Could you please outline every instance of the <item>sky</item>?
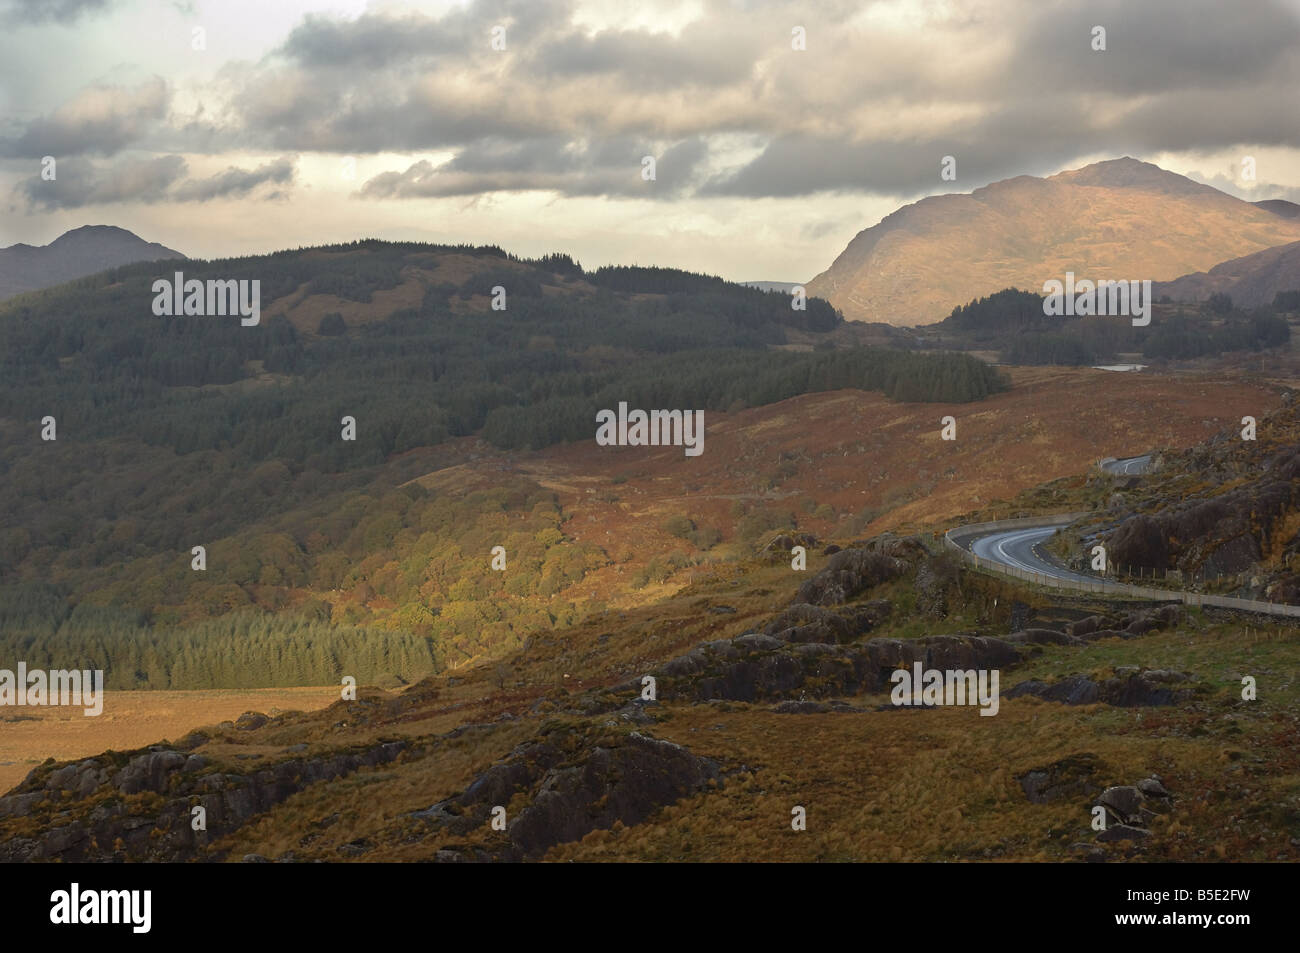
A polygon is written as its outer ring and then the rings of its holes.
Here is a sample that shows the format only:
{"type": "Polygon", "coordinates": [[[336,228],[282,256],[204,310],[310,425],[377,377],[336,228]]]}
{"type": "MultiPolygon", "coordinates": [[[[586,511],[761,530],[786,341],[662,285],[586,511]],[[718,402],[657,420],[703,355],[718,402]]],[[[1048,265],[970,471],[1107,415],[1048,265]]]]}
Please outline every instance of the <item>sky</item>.
{"type": "Polygon", "coordinates": [[[759,0],[506,0],[418,3],[345,0],[0,0],[0,244],[43,244],[82,224],[115,224],[194,257],[218,258],[364,238],[498,245],[524,257],[564,251],[589,268],[611,263],[669,265],[740,280],[805,281],[826,268],[857,232],[926,195],[967,191],[1017,174],[1045,175],[1128,154],[1252,200],[1300,197],[1300,0],[866,0],[790,3],[759,0]],[[956,180],[940,178],[948,155],[956,180]]]}

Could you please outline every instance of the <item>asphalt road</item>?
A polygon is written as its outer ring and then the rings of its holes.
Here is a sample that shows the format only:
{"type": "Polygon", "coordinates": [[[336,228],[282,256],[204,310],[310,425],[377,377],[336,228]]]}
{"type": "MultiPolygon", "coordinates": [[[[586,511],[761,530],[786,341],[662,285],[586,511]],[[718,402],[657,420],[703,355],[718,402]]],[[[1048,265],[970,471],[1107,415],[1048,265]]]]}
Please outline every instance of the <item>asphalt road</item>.
{"type": "Polygon", "coordinates": [[[1110,461],[1101,465],[1101,469],[1106,472],[1119,475],[1139,475],[1146,472],[1152,461],[1152,454],[1148,453],[1143,455],[1110,461]]]}
{"type": "Polygon", "coordinates": [[[963,536],[958,533],[953,534],[954,541],[984,561],[995,563],[1029,572],[1041,573],[1055,578],[1093,583],[1098,582],[1098,577],[1080,574],[1064,568],[1043,550],[1042,546],[1061,526],[1068,525],[1067,520],[1056,525],[1000,531],[985,535],[963,536]]]}

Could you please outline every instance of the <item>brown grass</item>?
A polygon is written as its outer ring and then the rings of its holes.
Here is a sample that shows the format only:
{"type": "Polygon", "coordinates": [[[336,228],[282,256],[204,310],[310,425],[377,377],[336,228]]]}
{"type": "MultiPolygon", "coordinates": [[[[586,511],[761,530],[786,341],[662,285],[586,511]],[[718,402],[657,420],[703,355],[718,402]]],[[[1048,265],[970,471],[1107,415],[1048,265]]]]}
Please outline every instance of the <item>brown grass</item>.
{"type": "Polygon", "coordinates": [[[22,780],[32,768],[49,758],[68,760],[95,755],[107,749],[128,750],[168,739],[177,740],[195,726],[235,719],[245,711],[296,710],[311,711],[324,707],[339,698],[338,687],[243,690],[106,692],[102,715],[87,718],[80,708],[21,707],[0,709],[4,719],[0,734],[0,792],[7,791],[22,780]]]}

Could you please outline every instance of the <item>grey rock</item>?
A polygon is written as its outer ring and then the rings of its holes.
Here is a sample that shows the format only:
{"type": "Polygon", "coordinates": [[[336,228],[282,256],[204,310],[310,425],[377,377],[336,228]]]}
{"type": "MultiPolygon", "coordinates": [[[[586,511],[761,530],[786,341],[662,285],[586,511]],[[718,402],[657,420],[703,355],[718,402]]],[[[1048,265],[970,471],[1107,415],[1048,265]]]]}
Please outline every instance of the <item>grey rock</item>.
{"type": "Polygon", "coordinates": [[[1150,836],[1150,831],[1142,828],[1134,827],[1123,824],[1117,824],[1108,827],[1097,835],[1097,840],[1101,842],[1136,841],[1143,841],[1150,836]]]}
{"type": "Polygon", "coordinates": [[[1112,786],[1103,791],[1097,802],[1122,823],[1127,824],[1141,823],[1141,808],[1146,800],[1140,790],[1134,786],[1112,786]]]}
{"type": "Polygon", "coordinates": [[[261,713],[252,711],[241,714],[234,724],[234,727],[238,730],[254,730],[265,725],[268,720],[267,716],[261,713]]]}
{"type": "Polygon", "coordinates": [[[1137,787],[1144,795],[1156,797],[1166,798],[1170,797],[1170,794],[1156,777],[1152,777],[1137,782],[1137,787]]]}

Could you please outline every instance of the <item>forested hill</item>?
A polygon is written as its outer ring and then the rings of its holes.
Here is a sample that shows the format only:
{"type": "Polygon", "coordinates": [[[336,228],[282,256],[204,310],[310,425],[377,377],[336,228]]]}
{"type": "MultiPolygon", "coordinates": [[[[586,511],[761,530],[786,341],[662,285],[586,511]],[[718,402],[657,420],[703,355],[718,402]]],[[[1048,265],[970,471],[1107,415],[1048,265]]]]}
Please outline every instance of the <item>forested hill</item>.
{"type": "Polygon", "coordinates": [[[954,359],[944,374],[914,374],[916,359],[873,352],[773,356],[767,348],[785,342],[787,329],[826,333],[841,323],[838,314],[819,298],[795,311],[789,297],[670,269],[614,267],[586,273],[564,255],[523,262],[495,248],[366,242],[223,261],[183,263],[184,279],[260,280],[262,317],[256,326],[243,327],[237,317],[155,317],[151,284],[174,273],[156,264],[125,267],[15,300],[0,308],[0,353],[5,383],[0,395],[0,416],[33,432],[42,416],[54,416],[70,440],[128,436],[182,453],[217,448],[249,461],[281,458],[294,467],[326,471],[378,463],[390,455],[478,431],[502,447],[541,446],[591,435],[595,411],[621,399],[644,401],[639,406],[715,409],[764,403],[813,390],[856,385],[906,399],[971,400],[999,388],[996,375],[954,359]],[[359,436],[351,446],[339,439],[339,419],[355,417],[359,436]],[[493,288],[503,288],[503,310],[491,309],[493,288]]]}
{"type": "MultiPolygon", "coordinates": [[[[967,356],[833,348],[829,337],[842,318],[819,298],[796,311],[790,297],[667,268],[611,267],[586,272],[564,254],[523,261],[496,248],[363,242],[239,259],[127,266],[0,303],[0,584],[57,586],[5,599],[28,608],[0,622],[0,636],[27,645],[72,645],[89,624],[116,687],[221,685],[214,659],[220,645],[264,646],[240,663],[282,684],[321,679],[348,646],[372,646],[368,635],[336,626],[382,624],[393,636],[389,659],[466,659],[519,642],[520,633],[567,616],[553,601],[605,555],[561,542],[561,513],[535,483],[474,497],[426,499],[403,483],[473,452],[452,438],[477,435],[506,450],[595,438],[597,410],[618,407],[733,411],[816,391],[853,387],[914,401],[974,401],[1007,386],[990,367],[967,356]],[[239,316],[155,316],[153,283],[178,271],[187,279],[260,281],[260,321],[243,327],[239,316]],[[487,594],[478,558],[508,527],[511,551],[537,564],[509,593],[487,594]],[[272,666],[294,638],[324,653],[307,674],[272,666]],[[290,609],[303,625],[267,627],[258,613],[290,609]],[[208,543],[208,571],[192,573],[188,553],[196,543],[208,543]],[[376,573],[399,552],[402,574],[379,585],[376,573]],[[439,554],[448,561],[431,582],[415,571],[439,554]],[[777,349],[793,336],[827,342],[810,350],[777,349]],[[355,440],[341,439],[345,416],[355,420],[355,440]],[[57,439],[42,439],[50,417],[57,439]]],[[[360,670],[410,673],[420,665],[349,656],[360,670]]]]}

